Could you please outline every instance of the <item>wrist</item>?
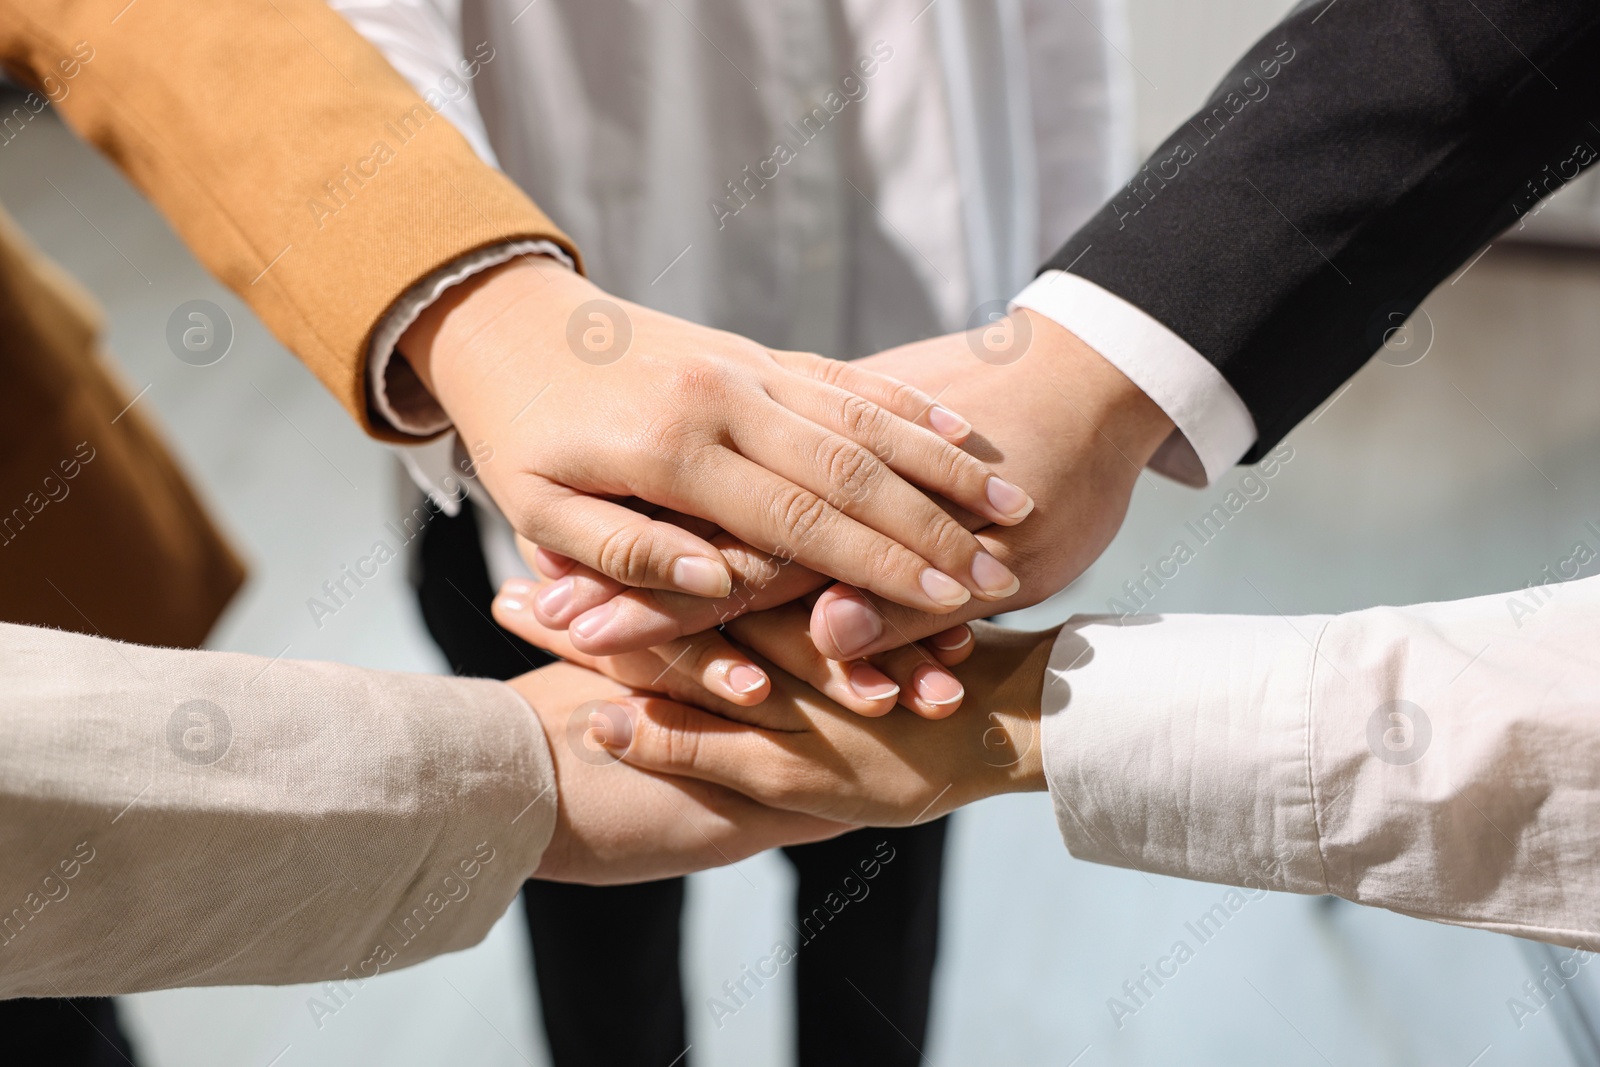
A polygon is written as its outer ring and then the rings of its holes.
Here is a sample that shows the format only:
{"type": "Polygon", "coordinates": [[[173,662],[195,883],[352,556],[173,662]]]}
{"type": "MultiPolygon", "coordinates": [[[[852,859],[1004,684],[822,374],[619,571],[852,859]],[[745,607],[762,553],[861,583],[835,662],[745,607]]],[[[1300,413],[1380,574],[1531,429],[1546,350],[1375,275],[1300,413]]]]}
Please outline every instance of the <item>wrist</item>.
{"type": "Polygon", "coordinates": [[[1069,407],[1063,415],[1087,419],[1108,445],[1113,447],[1141,470],[1176,428],[1172,419],[1155,401],[1121,371],[1070,330],[1054,320],[1028,308],[1018,307],[1011,313],[1026,323],[1031,336],[1030,349],[1042,358],[1021,361],[1015,365],[1036,374],[1041,368],[1050,375],[1056,390],[1069,407]]]}
{"type": "Polygon", "coordinates": [[[395,351],[409,363],[426,389],[443,404],[449,381],[471,357],[471,341],[512,306],[527,296],[530,285],[546,291],[554,304],[558,294],[574,283],[588,285],[587,281],[552,256],[522,256],[483,270],[450,287],[428,306],[397,341],[395,351]]]}
{"type": "Polygon", "coordinates": [[[1026,632],[1006,630],[986,624],[975,624],[976,652],[967,663],[955,669],[968,694],[961,714],[970,716],[978,756],[967,802],[1003,793],[1044,791],[1047,787],[1043,769],[1041,719],[1042,691],[1056,631],[1026,632]]]}

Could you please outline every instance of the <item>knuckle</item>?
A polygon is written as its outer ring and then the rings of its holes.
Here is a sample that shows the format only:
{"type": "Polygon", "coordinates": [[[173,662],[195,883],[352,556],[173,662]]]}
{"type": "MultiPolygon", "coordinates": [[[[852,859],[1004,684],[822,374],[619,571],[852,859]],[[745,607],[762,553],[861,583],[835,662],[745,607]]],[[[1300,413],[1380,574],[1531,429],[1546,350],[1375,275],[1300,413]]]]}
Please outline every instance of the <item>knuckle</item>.
{"type": "Polygon", "coordinates": [[[892,588],[908,582],[914,582],[926,564],[920,556],[886,537],[884,550],[873,554],[872,572],[874,585],[878,588],[892,588]]]}
{"type": "Polygon", "coordinates": [[[956,446],[941,440],[934,447],[930,458],[932,475],[939,484],[966,489],[975,481],[981,486],[980,473],[981,467],[977,460],[956,446]]]}
{"type": "Polygon", "coordinates": [[[694,767],[698,762],[700,734],[689,728],[680,719],[674,718],[670,721],[656,721],[653,732],[655,736],[655,749],[662,765],[676,767],[694,767]]]}
{"type": "Polygon", "coordinates": [[[721,398],[727,391],[727,380],[725,371],[698,360],[672,363],[666,371],[664,386],[670,396],[685,398],[692,401],[721,398]]]}
{"type": "Polygon", "coordinates": [[[974,538],[967,531],[941,510],[934,508],[926,523],[920,543],[931,555],[947,560],[972,550],[974,538]]]}
{"type": "Polygon", "coordinates": [[[858,395],[848,394],[841,399],[838,416],[839,424],[846,434],[855,440],[875,440],[886,431],[889,415],[878,405],[858,395]]]}
{"type": "Polygon", "coordinates": [[[907,420],[920,416],[931,404],[920,391],[904,383],[890,379],[883,383],[886,403],[893,411],[906,413],[907,420]]]}
{"type": "Polygon", "coordinates": [[[634,587],[642,586],[651,572],[654,543],[646,527],[641,524],[629,524],[620,527],[607,534],[602,542],[597,562],[599,570],[622,584],[634,587]]]}
{"type": "Polygon", "coordinates": [[[855,442],[840,438],[826,444],[824,457],[830,489],[830,501],[841,508],[864,499],[872,486],[879,467],[876,457],[868,450],[855,442]]]}
{"type": "Polygon", "coordinates": [[[841,386],[848,376],[849,370],[848,365],[838,359],[830,359],[816,354],[806,353],[808,366],[807,370],[812,377],[828,385],[841,386]]]}
{"type": "Polygon", "coordinates": [[[829,510],[828,502],[808,491],[795,486],[778,495],[775,503],[776,517],[782,535],[796,544],[805,543],[825,521],[829,510]]]}

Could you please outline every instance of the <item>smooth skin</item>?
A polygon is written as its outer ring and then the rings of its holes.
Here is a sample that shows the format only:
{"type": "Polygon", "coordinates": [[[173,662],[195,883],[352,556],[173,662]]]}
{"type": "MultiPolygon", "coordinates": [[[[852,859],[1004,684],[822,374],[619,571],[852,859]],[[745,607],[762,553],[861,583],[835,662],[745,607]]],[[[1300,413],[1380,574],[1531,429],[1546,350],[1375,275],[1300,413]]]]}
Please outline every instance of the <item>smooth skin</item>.
{"type": "Polygon", "coordinates": [[[629,498],[711,520],[744,542],[931,615],[1010,595],[1018,580],[917,486],[945,496],[994,524],[1016,524],[1032,509],[1028,497],[958,447],[971,425],[933,397],[880,375],[808,353],[782,352],[609,296],[591,282],[547,257],[527,257],[491,269],[447,290],[401,337],[398,349],[476,455],[491,456],[476,473],[520,534],[623,585],[722,598],[733,592],[733,579],[719,550],[703,537],[624,505],[629,498]]]}
{"type": "MultiPolygon", "coordinates": [[[[967,439],[967,448],[1030,493],[1038,506],[1025,523],[1005,529],[950,504],[955,518],[976,530],[985,549],[1021,577],[1017,592],[996,602],[972,602],[938,615],[897,605],[848,584],[832,584],[816,573],[750,549],[725,534],[707,531],[738,575],[734,595],[711,603],[623,587],[555,553],[524,550],[539,571],[566,583],[551,593],[525,583],[507,591],[541,627],[567,627],[576,650],[604,656],[657,645],[664,657],[683,655],[682,639],[750,612],[776,613],[782,623],[745,636],[752,649],[861,714],[882,714],[893,701],[867,698],[844,680],[866,666],[899,687],[898,701],[930,719],[952,713],[962,700],[960,682],[944,667],[960,662],[970,637],[959,623],[1035,604],[1068,585],[1095,559],[1121,526],[1134,485],[1151,457],[1174,430],[1170,418],[1123,374],[1059,324],[1023,309],[1012,328],[1029,341],[1002,364],[982,359],[984,332],[950,335],[893,349],[854,364],[908,380],[971,415],[978,430],[967,439]]],[[[753,667],[713,631],[688,638],[694,657],[753,667]]],[[[521,633],[525,613],[507,612],[506,626],[521,633]]]]}
{"type": "Polygon", "coordinates": [[[689,672],[662,672],[658,658],[646,651],[596,658],[572,648],[561,631],[544,630],[538,643],[574,662],[620,679],[629,689],[614,698],[615,710],[595,718],[596,739],[634,767],[669,775],[691,777],[735,790],[766,805],[856,825],[910,825],[938,817],[974,801],[1002,793],[1045,790],[1039,704],[1055,632],[1023,633],[977,624],[976,653],[957,671],[969,695],[967,713],[931,722],[901,711],[877,718],[856,716],[769,663],[772,694],[755,708],[728,703],[689,672]]]}
{"type": "Polygon", "coordinates": [[[670,777],[620,761],[597,744],[590,718],[595,711],[636,697],[637,691],[577,666],[556,663],[507,682],[533,708],[545,731],[555,765],[558,804],[556,830],[534,875],[547,880],[593,884],[615,884],[654,880],[733,863],[767,849],[824,839],[849,828],[839,823],[767,807],[729,788],[706,781],[670,777]]]}

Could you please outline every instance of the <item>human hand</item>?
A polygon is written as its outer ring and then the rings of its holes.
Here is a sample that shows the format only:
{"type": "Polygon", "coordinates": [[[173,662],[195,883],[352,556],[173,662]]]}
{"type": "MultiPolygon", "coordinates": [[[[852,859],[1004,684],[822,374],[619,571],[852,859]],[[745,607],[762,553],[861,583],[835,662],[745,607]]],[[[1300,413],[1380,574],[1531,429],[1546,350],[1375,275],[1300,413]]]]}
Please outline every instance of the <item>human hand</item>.
{"type": "Polygon", "coordinates": [[[558,805],[555,832],[534,875],[547,880],[601,884],[648,881],[732,863],[766,849],[828,838],[849,827],[801,814],[772,810],[723,786],[687,778],[674,778],[627,765],[592,741],[593,724],[626,723],[620,702],[632,698],[633,691],[577,666],[556,663],[508,682],[533,708],[544,729],[555,766],[558,805]]]}
{"type": "MultiPolygon", "coordinates": [[[[1100,555],[1122,524],[1136,479],[1174,428],[1171,418],[1123,374],[1062,326],[1029,310],[1021,309],[1001,322],[966,334],[949,335],[883,352],[857,364],[913,382],[966,413],[978,429],[967,441],[967,449],[1030,493],[1038,505],[1027,523],[1009,529],[987,526],[977,535],[985,550],[1019,576],[1020,589],[997,602],[970,602],[940,616],[888,602],[849,584],[835,584],[822,593],[809,616],[809,631],[820,653],[832,659],[851,659],[892,649],[960,623],[1033,605],[1064,588],[1100,555]]],[[[981,516],[956,514],[970,528],[985,527],[981,516]]]]}
{"type": "MultiPolygon", "coordinates": [[[[1121,524],[1133,486],[1149,458],[1172,431],[1172,421],[1127,378],[1058,324],[1024,309],[1013,319],[981,331],[931,339],[857,362],[905,379],[972,413],[979,429],[967,446],[1034,495],[1040,506],[1027,523],[1008,529],[987,526],[981,517],[955,510],[991,553],[1008,562],[1022,578],[1018,592],[998,602],[973,602],[938,617],[886,603],[847,586],[835,586],[817,598],[807,614],[785,609],[783,627],[764,626],[745,638],[753,649],[857,711],[884,710],[827,681],[856,662],[933,635],[926,650],[917,681],[945,699],[909,703],[922,714],[948,713],[960,699],[959,685],[936,665],[959,655],[964,635],[950,624],[1034,604],[1069,584],[1103,550],[1121,524]],[[1012,329],[1013,349],[984,347],[992,330],[1012,329]],[[842,665],[822,669],[804,638],[808,631],[817,651],[842,665]]],[[[686,604],[687,597],[627,590],[554,554],[527,552],[541,571],[561,581],[527,606],[544,626],[570,626],[574,647],[600,656],[657,644],[681,652],[678,637],[813,592],[825,581],[814,573],[749,549],[722,534],[717,540],[736,572],[735,594],[720,601],[686,604]]],[[[714,636],[702,636],[694,653],[731,662],[726,648],[714,636]]],[[[513,611],[504,622],[516,630],[519,617],[513,611]]]]}
{"type": "MultiPolygon", "coordinates": [[[[673,672],[663,686],[674,699],[635,695],[617,699],[625,715],[607,722],[599,740],[631,765],[670,775],[698,778],[737,790],[762,803],[830,820],[859,825],[904,825],[927,821],[990,794],[1045,789],[1039,725],[1040,699],[1054,633],[1024,634],[979,624],[976,655],[960,670],[973,712],[930,723],[902,713],[873,719],[852,715],[785,673],[772,669],[773,695],[754,709],[731,705],[686,674],[673,672]]],[[[649,685],[660,664],[649,653],[635,652],[601,661],[569,648],[574,660],[649,685]]]]}
{"type": "Polygon", "coordinates": [[[1014,589],[1016,578],[986,555],[976,539],[900,475],[1002,525],[1020,522],[1032,503],[954,445],[970,431],[967,422],[913,389],[835,361],[804,353],[774,352],[745,339],[608,297],[588,280],[548,260],[521,260],[497,267],[450,289],[402,337],[398,348],[468,442],[493,451],[476,473],[519,533],[627,586],[677,590],[705,597],[727,597],[732,580],[716,547],[680,526],[654,520],[608,498],[634,498],[712,520],[745,542],[929,613],[947,612],[974,597],[990,600],[1014,589]]]}
{"type": "MultiPolygon", "coordinates": [[[[757,705],[770,694],[769,677],[752,658],[713,628],[726,619],[729,632],[840,704],[864,715],[882,715],[898,703],[928,718],[938,718],[957,710],[963,693],[960,682],[944,668],[964,661],[972,647],[971,631],[964,625],[940,632],[923,642],[854,662],[831,661],[820,655],[805,630],[814,595],[802,596],[827,581],[822,576],[757,552],[724,535],[714,535],[711,542],[722,549],[735,579],[735,597],[717,601],[659,591],[629,590],[546,550],[529,548],[524,553],[538,577],[508,579],[493,604],[496,621],[525,640],[563,656],[568,648],[593,655],[591,630],[567,622],[594,597],[610,605],[589,617],[610,615],[610,623],[661,633],[660,643],[647,650],[656,660],[649,679],[671,671],[687,674],[727,701],[743,706],[757,705]],[[680,637],[681,627],[699,630],[680,637]]],[[[600,667],[601,671],[631,684],[645,684],[600,667]]],[[[616,662],[601,654],[598,662],[616,662]]]]}

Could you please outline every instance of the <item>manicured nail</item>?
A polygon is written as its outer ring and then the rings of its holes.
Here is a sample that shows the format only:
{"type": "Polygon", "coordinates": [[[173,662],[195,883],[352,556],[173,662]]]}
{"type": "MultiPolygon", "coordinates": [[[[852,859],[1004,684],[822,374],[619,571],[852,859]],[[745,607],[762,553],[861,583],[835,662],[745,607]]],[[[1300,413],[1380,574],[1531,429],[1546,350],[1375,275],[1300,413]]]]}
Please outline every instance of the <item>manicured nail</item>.
{"type": "Polygon", "coordinates": [[[763,686],[767,681],[766,675],[756,668],[742,664],[733,666],[727,673],[726,681],[730,690],[739,695],[747,695],[754,692],[763,686]]]}
{"type": "Polygon", "coordinates": [[[865,602],[852,598],[841,598],[827,604],[822,613],[823,624],[841,658],[850,658],[860,654],[882,636],[883,626],[877,611],[865,602]]]}
{"type": "Polygon", "coordinates": [[[936,432],[948,437],[963,437],[971,432],[972,426],[967,420],[950,410],[935,404],[929,409],[928,416],[929,423],[936,432]]]}
{"type": "Polygon", "coordinates": [[[923,669],[914,680],[913,687],[916,694],[923,702],[936,707],[946,706],[958,702],[964,695],[964,688],[954,677],[948,674],[930,669],[923,669]]]}
{"type": "Polygon", "coordinates": [[[966,646],[972,639],[972,633],[969,627],[959,626],[935,635],[927,639],[929,644],[940,651],[951,652],[958,650],[966,646]]]}
{"type": "Polygon", "coordinates": [[[501,588],[501,594],[525,598],[534,593],[536,589],[535,583],[521,578],[512,578],[504,582],[501,588]]]}
{"type": "Polygon", "coordinates": [[[731,576],[726,568],[711,560],[700,557],[682,557],[672,565],[672,579],[674,586],[681,591],[709,598],[723,598],[731,593],[731,576]]]}
{"type": "Polygon", "coordinates": [[[958,606],[970,599],[971,594],[966,588],[949,576],[932,568],[927,568],[920,575],[920,585],[929,598],[940,605],[952,607],[958,606]]]}
{"type": "Polygon", "coordinates": [[[594,639],[611,621],[616,612],[616,601],[611,601],[583,613],[571,623],[569,629],[577,636],[583,639],[594,639]]]}
{"type": "Polygon", "coordinates": [[[846,677],[850,688],[858,697],[868,700],[881,700],[897,695],[900,690],[899,686],[878,670],[865,663],[858,663],[851,666],[846,677]]]}
{"type": "Polygon", "coordinates": [[[994,557],[986,552],[979,552],[974,558],[971,571],[974,582],[986,595],[997,598],[1009,597],[1020,589],[1020,580],[994,557]]]}
{"type": "Polygon", "coordinates": [[[1027,516],[1033,509],[1035,505],[1031,497],[1018,487],[996,476],[991,476],[986,482],[986,494],[990,503],[1000,514],[1012,519],[1019,520],[1027,516]]]}
{"type": "Polygon", "coordinates": [[[571,601],[575,586],[573,579],[565,578],[551,584],[542,589],[535,598],[540,610],[550,616],[557,616],[571,601]]]}

